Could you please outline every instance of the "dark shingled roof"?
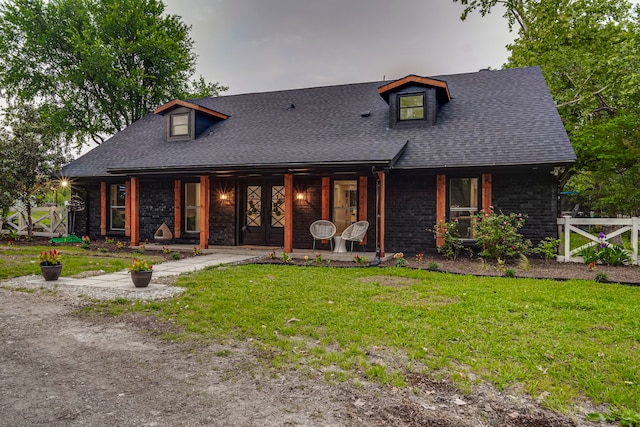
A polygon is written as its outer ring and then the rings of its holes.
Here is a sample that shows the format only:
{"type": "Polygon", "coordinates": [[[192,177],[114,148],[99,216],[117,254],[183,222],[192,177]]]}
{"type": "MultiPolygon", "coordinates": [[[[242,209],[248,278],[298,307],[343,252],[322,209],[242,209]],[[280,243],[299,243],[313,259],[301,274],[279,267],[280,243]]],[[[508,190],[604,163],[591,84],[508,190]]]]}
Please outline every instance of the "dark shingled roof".
{"type": "Polygon", "coordinates": [[[207,98],[190,101],[196,104],[229,115],[229,119],[216,123],[194,141],[166,142],[163,116],[151,113],[63,168],[62,174],[69,177],[97,177],[117,173],[142,173],[146,171],[246,169],[272,167],[334,167],[340,165],[391,165],[398,169],[423,169],[523,165],[563,165],[575,162],[575,155],[539,67],[531,67],[432,77],[447,82],[452,99],[441,107],[435,126],[389,129],[389,106],[376,90],[387,81],[207,98]]]}

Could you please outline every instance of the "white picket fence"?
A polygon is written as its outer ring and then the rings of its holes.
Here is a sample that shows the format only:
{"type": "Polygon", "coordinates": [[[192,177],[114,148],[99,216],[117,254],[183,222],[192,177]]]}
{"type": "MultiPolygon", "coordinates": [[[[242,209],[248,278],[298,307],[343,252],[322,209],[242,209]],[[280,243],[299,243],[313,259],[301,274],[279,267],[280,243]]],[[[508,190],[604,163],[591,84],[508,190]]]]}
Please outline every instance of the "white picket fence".
{"type": "MultiPolygon", "coordinates": [[[[67,220],[67,207],[34,207],[31,211],[33,235],[43,237],[59,237],[68,235],[67,220]]],[[[4,231],[11,231],[15,232],[19,235],[28,235],[28,223],[26,210],[19,208],[14,208],[6,218],[0,218],[0,230],[4,231]]]]}
{"type": "Polygon", "coordinates": [[[562,255],[557,256],[557,260],[561,262],[583,262],[582,258],[576,255],[585,248],[602,243],[599,233],[592,234],[584,229],[586,227],[599,226],[608,227],[611,231],[607,232],[603,240],[606,242],[629,231],[632,250],[632,262],[635,266],[639,264],[638,251],[638,236],[640,229],[640,218],[636,217],[628,218],[574,218],[569,216],[565,216],[557,220],[559,236],[564,236],[561,243],[562,247],[562,255]],[[579,247],[572,250],[570,246],[571,237],[571,233],[576,233],[588,238],[589,242],[579,247]]]}

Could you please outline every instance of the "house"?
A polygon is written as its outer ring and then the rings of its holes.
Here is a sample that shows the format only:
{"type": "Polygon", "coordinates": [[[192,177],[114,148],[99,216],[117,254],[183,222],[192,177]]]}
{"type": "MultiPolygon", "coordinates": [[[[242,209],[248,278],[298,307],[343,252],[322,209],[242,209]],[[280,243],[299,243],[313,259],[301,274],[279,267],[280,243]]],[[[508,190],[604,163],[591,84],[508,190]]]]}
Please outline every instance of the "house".
{"type": "Polygon", "coordinates": [[[522,233],[535,242],[557,233],[559,171],[575,162],[575,155],[539,67],[531,67],[430,77],[411,75],[397,80],[173,101],[161,106],[63,168],[61,174],[70,179],[87,206],[83,214],[76,217],[76,234],[85,233],[94,239],[106,236],[130,240],[133,245],[152,237],[163,223],[168,226],[174,242],[190,243],[206,248],[212,245],[258,245],[293,251],[313,246],[308,226],[317,219],[333,220],[339,232],[360,219],[371,223],[364,242],[368,250],[416,252],[434,249],[437,243],[431,229],[440,220],[458,218],[463,237],[471,239],[470,216],[492,205],[496,211],[525,213],[529,216],[522,233]]]}

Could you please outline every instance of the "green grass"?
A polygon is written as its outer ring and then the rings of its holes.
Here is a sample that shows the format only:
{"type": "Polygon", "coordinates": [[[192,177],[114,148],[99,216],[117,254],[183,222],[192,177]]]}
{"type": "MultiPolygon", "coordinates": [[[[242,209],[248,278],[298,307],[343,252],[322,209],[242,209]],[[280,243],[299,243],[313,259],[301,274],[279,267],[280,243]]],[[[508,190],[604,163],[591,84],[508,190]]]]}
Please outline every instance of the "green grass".
{"type": "Polygon", "coordinates": [[[212,269],[181,277],[176,285],[188,288],[186,293],[169,301],[106,305],[98,308],[115,314],[133,310],[155,315],[182,326],[185,332],[181,335],[170,335],[170,339],[252,340],[265,358],[276,367],[322,368],[328,379],[368,378],[402,387],[407,369],[448,375],[464,390],[469,391],[473,385],[471,373],[493,383],[502,391],[511,387],[524,390],[534,397],[542,396],[544,405],[557,410],[567,410],[579,397],[586,396],[596,402],[640,411],[640,315],[640,288],[583,281],[558,281],[463,276],[395,268],[375,269],[308,268],[263,265],[247,265],[212,269]],[[393,356],[383,362],[371,355],[393,356]]]}
{"type": "Polygon", "coordinates": [[[9,278],[34,274],[40,274],[40,270],[38,258],[40,251],[48,250],[54,247],[62,252],[62,261],[63,265],[62,276],[72,276],[87,271],[102,270],[106,272],[118,271],[124,269],[131,261],[133,257],[144,258],[153,263],[161,262],[164,258],[160,256],[139,255],[127,253],[104,253],[96,251],[85,250],[74,246],[34,246],[0,245],[0,280],[9,278]]]}

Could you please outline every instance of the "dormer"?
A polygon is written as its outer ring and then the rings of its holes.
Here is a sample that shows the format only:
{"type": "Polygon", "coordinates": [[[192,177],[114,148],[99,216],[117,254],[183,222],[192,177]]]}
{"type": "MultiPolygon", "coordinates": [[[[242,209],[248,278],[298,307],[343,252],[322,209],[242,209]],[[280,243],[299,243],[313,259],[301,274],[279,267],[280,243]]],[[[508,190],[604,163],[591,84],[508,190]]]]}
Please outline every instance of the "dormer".
{"type": "Polygon", "coordinates": [[[153,113],[164,116],[165,120],[165,133],[167,141],[187,141],[195,139],[208,128],[215,123],[230,118],[227,115],[191,102],[183,101],[177,99],[155,109],[153,113]]]}
{"type": "Polygon", "coordinates": [[[447,83],[443,81],[414,75],[410,75],[401,79],[393,81],[378,88],[378,92],[389,105],[389,128],[420,127],[432,126],[436,124],[438,111],[442,105],[450,101],[451,97],[447,83]]]}

